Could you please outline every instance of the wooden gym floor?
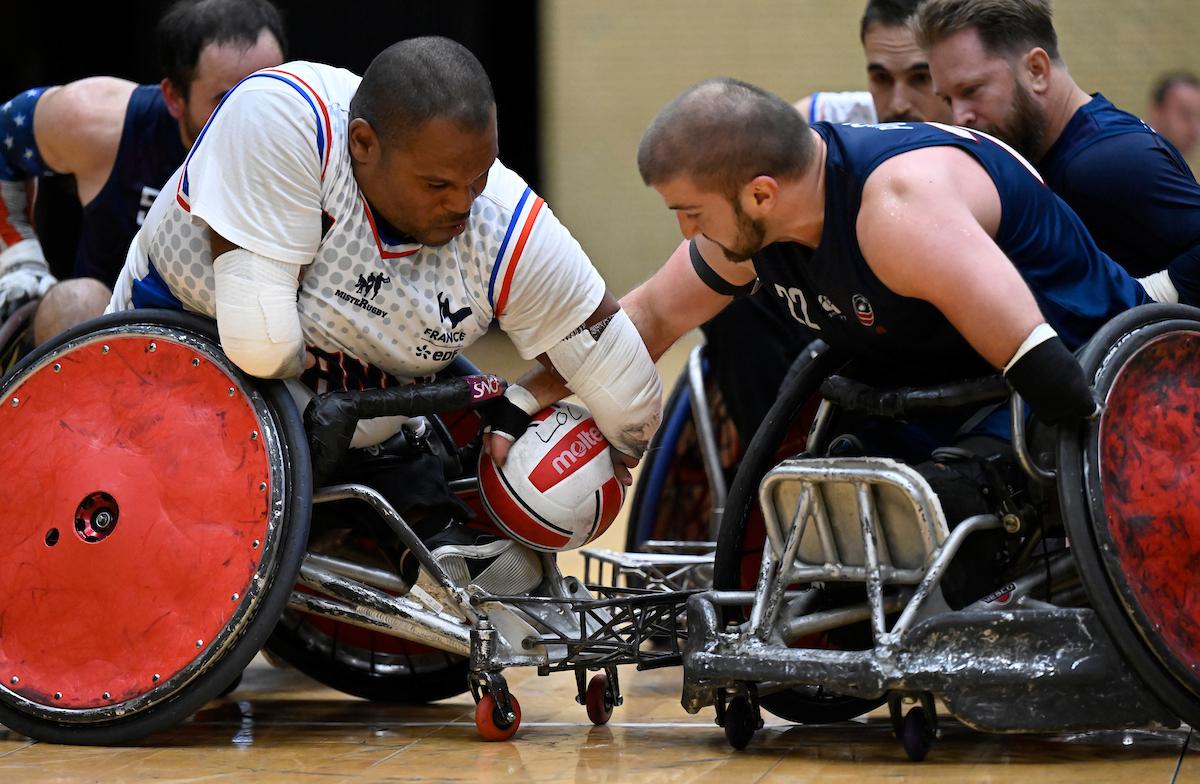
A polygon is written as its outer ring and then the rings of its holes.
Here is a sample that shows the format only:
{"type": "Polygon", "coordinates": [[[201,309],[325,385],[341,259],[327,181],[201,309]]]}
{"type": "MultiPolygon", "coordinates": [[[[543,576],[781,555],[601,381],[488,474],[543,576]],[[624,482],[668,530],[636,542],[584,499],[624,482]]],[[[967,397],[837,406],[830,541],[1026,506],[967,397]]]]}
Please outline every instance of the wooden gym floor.
{"type": "Polygon", "coordinates": [[[477,738],[470,695],[419,707],[385,706],[362,701],[319,686],[293,670],[276,669],[258,657],[247,671],[241,687],[228,698],[212,703],[185,724],[125,748],[66,747],[35,743],[0,728],[0,782],[216,782],[364,784],[377,781],[414,782],[686,782],[870,782],[1075,782],[1129,784],[1200,782],[1200,742],[1187,730],[1048,736],[984,736],[948,719],[926,762],[909,763],[883,711],[861,720],[822,727],[798,727],[770,719],[745,752],[732,751],[709,711],[690,717],[679,705],[679,669],[621,673],[626,699],[608,726],[594,727],[573,699],[573,682],[569,673],[540,678],[531,670],[509,670],[507,676],[525,717],[513,740],[490,744],[477,738]]]}
{"type": "MultiPolygon", "coordinates": [[[[418,707],[376,705],[320,686],[293,670],[274,668],[259,656],[249,668],[239,689],[227,698],[213,702],[186,723],[130,746],[115,748],[69,747],[35,743],[0,726],[0,784],[35,782],[213,782],[360,784],[377,781],[414,782],[697,782],[864,782],[873,781],[1164,784],[1200,781],[1200,742],[1186,726],[1172,731],[1045,736],[981,735],[952,720],[942,719],[942,734],[924,763],[909,763],[883,710],[856,721],[822,727],[795,727],[770,718],[745,752],[732,751],[709,709],[694,717],[681,709],[679,668],[640,673],[624,667],[621,673],[625,702],[607,726],[593,727],[575,697],[570,674],[540,678],[530,669],[512,669],[505,673],[524,713],[521,728],[512,741],[486,744],[476,734],[470,695],[418,707]]],[[[476,362],[496,372],[512,373],[519,362],[491,340],[476,362]]],[[[676,349],[660,363],[666,384],[672,383],[685,359],[687,346],[676,349]]],[[[621,519],[597,544],[623,550],[624,525],[621,519]]],[[[578,556],[563,558],[563,572],[578,573],[578,556]]]]}

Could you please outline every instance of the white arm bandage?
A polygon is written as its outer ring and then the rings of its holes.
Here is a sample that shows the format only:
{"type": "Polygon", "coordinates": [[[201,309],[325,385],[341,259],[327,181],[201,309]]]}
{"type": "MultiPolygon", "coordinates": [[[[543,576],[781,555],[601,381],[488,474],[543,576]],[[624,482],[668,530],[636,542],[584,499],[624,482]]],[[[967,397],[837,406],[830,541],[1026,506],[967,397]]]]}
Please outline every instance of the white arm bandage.
{"type": "Polygon", "coordinates": [[[662,413],[662,386],[658,373],[636,328],[624,311],[617,311],[596,339],[588,328],[582,328],[548,350],[547,355],[572,390],[590,411],[602,433],[617,450],[638,458],[642,456],[659,424],[662,413]]]}
{"type": "Polygon", "coordinates": [[[221,254],[214,262],[216,315],[221,345],[229,359],[249,375],[266,378],[285,378],[298,376],[304,367],[304,345],[297,306],[298,278],[301,266],[276,261],[240,248],[221,254]]]}
{"type": "Polygon", "coordinates": [[[1162,271],[1137,279],[1153,300],[1160,303],[1174,304],[1179,302],[1179,292],[1171,280],[1167,269],[1162,271]]]}

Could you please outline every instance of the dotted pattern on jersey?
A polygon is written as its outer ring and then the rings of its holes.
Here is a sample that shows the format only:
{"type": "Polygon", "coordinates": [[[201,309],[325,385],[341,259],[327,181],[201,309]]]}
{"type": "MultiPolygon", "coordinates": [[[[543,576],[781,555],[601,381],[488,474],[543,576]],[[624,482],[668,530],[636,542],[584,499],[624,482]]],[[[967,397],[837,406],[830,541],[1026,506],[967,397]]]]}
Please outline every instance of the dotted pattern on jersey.
{"type": "Polygon", "coordinates": [[[157,270],[187,309],[215,318],[215,285],[207,230],[203,225],[192,221],[190,216],[180,208],[176,207],[167,212],[160,226],[150,237],[148,254],[157,270]]]}

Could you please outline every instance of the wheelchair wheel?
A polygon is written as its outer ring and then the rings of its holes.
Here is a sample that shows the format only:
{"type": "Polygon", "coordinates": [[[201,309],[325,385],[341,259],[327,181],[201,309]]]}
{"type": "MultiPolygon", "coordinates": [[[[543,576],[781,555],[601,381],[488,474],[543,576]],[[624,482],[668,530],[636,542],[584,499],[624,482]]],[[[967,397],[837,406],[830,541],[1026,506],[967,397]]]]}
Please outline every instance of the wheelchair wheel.
{"type": "Polygon", "coordinates": [[[121,744],[179,723],[226,688],[257,653],[282,612],[296,578],[307,540],[312,487],[303,424],[283,385],[247,378],[223,356],[211,322],[177,312],[137,311],[101,317],[62,334],[21,361],[0,386],[0,437],[7,448],[0,464],[0,606],[4,608],[3,644],[0,648],[0,723],[38,740],[74,744],[121,744]]]}
{"type": "Polygon", "coordinates": [[[1200,310],[1181,306],[1150,305],[1131,310],[1106,325],[1080,353],[1081,364],[1106,404],[1100,419],[1060,430],[1058,492],[1075,559],[1090,602],[1127,663],[1166,708],[1194,727],[1200,720],[1200,592],[1195,591],[1196,564],[1200,557],[1200,513],[1195,504],[1200,484],[1200,310]]]}
{"type": "Polygon", "coordinates": [[[28,337],[32,329],[33,318],[38,306],[38,301],[26,303],[15,310],[0,326],[0,378],[4,375],[21,359],[28,347],[28,337]]]}
{"type": "MultiPolygon", "coordinates": [[[[797,424],[806,425],[811,418],[810,411],[822,381],[842,365],[844,361],[821,341],[814,341],[794,363],[776,401],[753,438],[740,464],[729,493],[716,548],[713,587],[717,590],[746,590],[754,587],[765,541],[765,530],[757,502],[757,490],[764,475],[779,460],[786,441],[797,447],[797,424]]],[[[804,724],[829,723],[855,718],[883,703],[884,699],[869,700],[826,692],[821,687],[787,689],[762,695],[759,700],[761,707],[783,719],[804,724]]],[[[726,622],[743,620],[738,608],[725,608],[726,622]]]]}
{"type": "MultiPolygon", "coordinates": [[[[663,424],[655,435],[646,454],[631,500],[626,540],[626,552],[639,552],[647,540],[684,541],[709,541],[711,535],[709,527],[712,516],[712,493],[692,415],[692,397],[686,366],[679,376],[664,408],[663,424]]],[[[706,378],[705,386],[711,414],[722,452],[722,467],[728,470],[736,463],[738,449],[734,432],[715,384],[706,378]]]]}
{"type": "MultiPolygon", "coordinates": [[[[467,691],[469,663],[466,657],[447,653],[431,647],[326,618],[289,609],[283,615],[266,644],[267,651],[320,683],[343,692],[376,702],[410,704],[420,704],[452,697],[467,691]]],[[[334,556],[367,566],[393,570],[396,559],[390,559],[375,539],[346,530],[339,535],[310,542],[310,551],[334,556]]],[[[373,510],[359,508],[350,514],[374,515],[373,510]]],[[[343,513],[351,509],[351,502],[338,507],[343,513]]]]}
{"type": "MultiPolygon", "coordinates": [[[[285,612],[266,643],[267,651],[316,681],[337,690],[376,702],[404,704],[420,704],[453,697],[468,690],[469,659],[418,643],[291,609],[285,612]]],[[[382,528],[374,531],[368,522],[376,515],[373,509],[353,501],[317,506],[313,530],[322,529],[310,539],[309,550],[392,572],[398,571],[399,553],[389,553],[382,543],[391,536],[382,528]]],[[[438,428],[458,448],[474,440],[483,422],[475,411],[449,412],[438,418],[438,428]]],[[[477,488],[458,491],[459,497],[476,513],[476,522],[489,520],[478,498],[477,488]]],[[[480,372],[463,359],[450,370],[458,369],[463,373],[480,372]]]]}

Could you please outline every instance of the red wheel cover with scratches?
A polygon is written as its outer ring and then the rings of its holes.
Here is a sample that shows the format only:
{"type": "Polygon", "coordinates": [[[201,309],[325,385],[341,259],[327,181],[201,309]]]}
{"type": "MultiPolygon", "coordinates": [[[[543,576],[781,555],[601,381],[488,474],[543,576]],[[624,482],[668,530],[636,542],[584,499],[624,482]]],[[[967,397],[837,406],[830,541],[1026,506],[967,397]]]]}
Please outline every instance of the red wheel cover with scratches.
{"type": "Polygon", "coordinates": [[[201,657],[243,604],[265,549],[271,492],[269,467],[259,420],[247,397],[226,372],[191,347],[160,336],[113,335],[80,345],[49,360],[8,390],[0,405],[0,592],[0,686],[29,700],[52,708],[87,709],[114,705],[149,692],[201,657]],[[76,512],[83,500],[96,492],[108,493],[119,507],[117,522],[107,537],[90,543],[76,533],[76,512]]]}
{"type": "Polygon", "coordinates": [[[1200,361],[1200,332],[1175,332],[1151,340],[1126,361],[1112,382],[1100,426],[1099,466],[1106,524],[1097,531],[1107,570],[1140,631],[1158,655],[1176,674],[1196,683],[1200,659],[1200,361]]]}

